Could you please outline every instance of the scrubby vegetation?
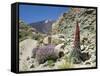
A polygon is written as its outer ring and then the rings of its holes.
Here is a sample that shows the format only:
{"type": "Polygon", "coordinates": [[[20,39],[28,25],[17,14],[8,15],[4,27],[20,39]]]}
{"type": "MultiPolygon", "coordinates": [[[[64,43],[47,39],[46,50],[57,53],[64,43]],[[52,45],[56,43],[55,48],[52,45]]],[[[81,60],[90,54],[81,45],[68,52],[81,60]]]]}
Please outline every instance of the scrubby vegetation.
{"type": "Polygon", "coordinates": [[[42,34],[37,31],[36,30],[36,29],[31,26],[30,26],[21,20],[19,22],[19,41],[22,41],[29,38],[36,40],[40,41],[39,42],[43,41],[40,39],[44,39],[42,38],[46,35],[44,34],[42,34]]]}
{"type": "Polygon", "coordinates": [[[20,20],[19,23],[19,41],[22,41],[28,38],[28,37],[32,37],[33,36],[32,32],[32,28],[29,26],[24,22],[20,20]]]}

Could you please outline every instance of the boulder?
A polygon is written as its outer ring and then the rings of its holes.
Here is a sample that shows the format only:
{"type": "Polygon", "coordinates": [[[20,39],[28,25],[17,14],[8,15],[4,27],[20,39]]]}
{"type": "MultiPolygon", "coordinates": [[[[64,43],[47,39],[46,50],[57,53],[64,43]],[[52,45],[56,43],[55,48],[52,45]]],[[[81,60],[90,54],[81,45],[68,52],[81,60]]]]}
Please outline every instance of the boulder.
{"type": "Polygon", "coordinates": [[[19,45],[19,57],[20,59],[19,64],[20,68],[18,69],[21,71],[25,71],[29,70],[30,67],[29,66],[33,63],[31,63],[32,49],[37,47],[38,45],[38,41],[31,39],[27,39],[25,40],[20,42],[19,45]]]}
{"type": "Polygon", "coordinates": [[[27,39],[19,43],[19,53],[21,53],[23,54],[19,56],[22,56],[19,58],[23,59],[26,59],[31,57],[32,52],[33,48],[35,48],[39,45],[38,42],[38,41],[31,39],[27,39]]]}
{"type": "MultiPolygon", "coordinates": [[[[59,34],[55,35],[52,35],[51,38],[51,43],[55,45],[61,44],[61,43],[65,42],[64,36],[59,34]]],[[[43,40],[44,45],[45,44],[48,44],[48,37],[45,37],[43,40]]]]}

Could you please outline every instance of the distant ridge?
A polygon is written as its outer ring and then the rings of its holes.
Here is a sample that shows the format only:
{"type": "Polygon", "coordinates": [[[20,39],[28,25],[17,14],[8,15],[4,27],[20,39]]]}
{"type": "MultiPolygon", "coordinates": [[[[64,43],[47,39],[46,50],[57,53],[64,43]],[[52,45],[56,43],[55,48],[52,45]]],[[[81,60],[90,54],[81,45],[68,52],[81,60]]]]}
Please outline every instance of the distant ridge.
{"type": "Polygon", "coordinates": [[[39,32],[46,34],[50,31],[51,31],[52,27],[52,25],[55,21],[47,20],[45,20],[41,21],[28,24],[37,30],[39,32]]]}

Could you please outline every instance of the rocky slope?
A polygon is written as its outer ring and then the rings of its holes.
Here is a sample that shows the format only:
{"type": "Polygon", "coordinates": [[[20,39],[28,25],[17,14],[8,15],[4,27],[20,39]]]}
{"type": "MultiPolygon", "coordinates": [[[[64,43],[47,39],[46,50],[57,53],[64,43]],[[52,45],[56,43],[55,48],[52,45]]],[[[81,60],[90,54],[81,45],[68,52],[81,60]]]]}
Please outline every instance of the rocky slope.
{"type": "MultiPolygon", "coordinates": [[[[75,29],[77,19],[78,16],[78,19],[80,27],[80,39],[81,51],[87,53],[88,51],[89,55],[91,55],[91,58],[87,60],[80,64],[82,65],[82,66],[81,66],[79,67],[83,67],[83,66],[84,65],[84,68],[86,66],[88,65],[85,65],[83,64],[90,64],[88,66],[94,66],[95,66],[96,62],[95,63],[96,59],[96,39],[95,41],[96,37],[96,11],[95,9],[81,8],[79,13],[78,14],[77,18],[76,16],[76,15],[73,9],[73,7],[68,13],[64,13],[59,19],[55,24],[54,22],[52,29],[53,27],[52,32],[54,34],[60,34],[58,33],[66,35],[65,36],[66,44],[67,42],[66,48],[70,48],[65,50],[68,50],[70,52],[74,49],[70,47],[73,47],[73,43],[74,39],[75,29]]],[[[78,68],[77,66],[76,68],[78,68]]]]}

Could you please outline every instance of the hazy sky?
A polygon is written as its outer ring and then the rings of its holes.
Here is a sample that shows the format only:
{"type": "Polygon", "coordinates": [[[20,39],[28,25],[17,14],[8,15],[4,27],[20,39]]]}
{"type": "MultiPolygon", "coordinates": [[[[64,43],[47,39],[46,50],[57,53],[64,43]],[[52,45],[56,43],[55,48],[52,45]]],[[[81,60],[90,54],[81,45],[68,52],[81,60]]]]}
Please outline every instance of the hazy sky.
{"type": "Polygon", "coordinates": [[[58,19],[59,16],[61,16],[61,14],[68,11],[70,9],[66,7],[59,7],[47,6],[43,6],[29,5],[20,5],[19,8],[19,18],[27,23],[30,23],[39,21],[47,19],[51,20],[55,20],[58,19]]]}

